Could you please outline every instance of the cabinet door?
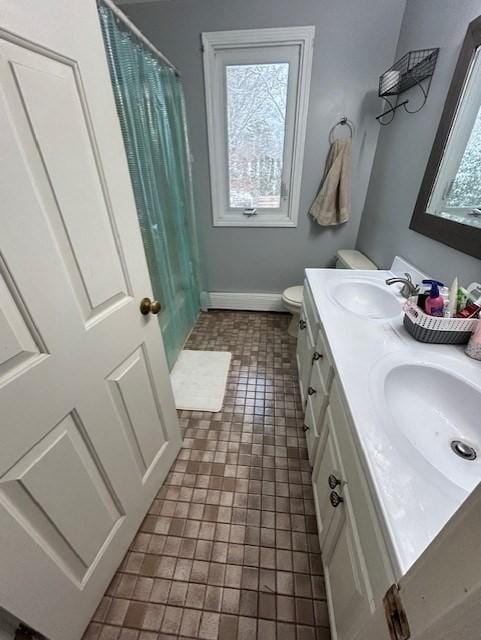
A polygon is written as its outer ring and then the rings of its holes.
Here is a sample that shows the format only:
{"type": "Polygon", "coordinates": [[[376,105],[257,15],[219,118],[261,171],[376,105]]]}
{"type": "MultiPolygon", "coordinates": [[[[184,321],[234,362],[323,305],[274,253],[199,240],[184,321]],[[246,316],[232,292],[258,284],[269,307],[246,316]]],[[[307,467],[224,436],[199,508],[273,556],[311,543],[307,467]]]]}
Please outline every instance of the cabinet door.
{"type": "Polygon", "coordinates": [[[334,445],[332,433],[332,423],[330,419],[330,412],[328,408],[322,430],[322,452],[320,451],[318,455],[318,461],[315,468],[314,473],[313,487],[317,511],[318,529],[321,549],[323,549],[326,539],[330,524],[335,513],[335,511],[330,502],[330,494],[332,490],[329,484],[330,475],[339,480],[340,485],[334,489],[341,495],[343,482],[341,476],[340,467],[334,445]]]}
{"type": "Polygon", "coordinates": [[[332,514],[328,532],[323,545],[323,559],[328,599],[332,635],[335,640],[354,640],[375,609],[372,606],[372,597],[366,565],[362,551],[356,526],[351,507],[349,488],[346,484],[342,491],[343,501],[336,507],[331,506],[332,514]]]}
{"type": "Polygon", "coordinates": [[[301,311],[297,345],[297,351],[296,355],[297,361],[300,391],[303,404],[305,404],[307,396],[307,389],[311,373],[313,352],[314,352],[314,342],[309,322],[308,323],[305,307],[304,305],[301,311]]]}

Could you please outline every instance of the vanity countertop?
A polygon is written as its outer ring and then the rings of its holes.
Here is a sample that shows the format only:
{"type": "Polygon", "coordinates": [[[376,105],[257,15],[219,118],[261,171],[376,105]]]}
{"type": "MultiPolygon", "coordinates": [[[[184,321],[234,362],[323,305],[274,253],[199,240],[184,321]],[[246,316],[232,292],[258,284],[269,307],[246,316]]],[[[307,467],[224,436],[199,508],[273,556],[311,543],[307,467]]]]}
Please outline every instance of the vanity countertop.
{"type": "Polygon", "coordinates": [[[337,379],[342,389],[352,420],[354,435],[381,521],[395,572],[400,578],[429,544],[481,478],[481,458],[471,461],[460,460],[450,449],[450,434],[458,428],[457,414],[462,427],[468,409],[454,392],[450,400],[455,409],[447,412],[436,406],[430,417],[439,415],[440,431],[425,429],[425,411],[432,409],[429,398],[430,390],[429,367],[436,367],[448,381],[454,375],[481,396],[481,364],[465,356],[463,346],[433,345],[416,342],[403,327],[402,299],[397,285],[387,288],[385,279],[394,275],[391,271],[356,271],[329,269],[306,269],[306,277],[331,350],[337,379]],[[368,283],[392,291],[399,303],[399,313],[387,319],[372,319],[352,313],[340,304],[335,295],[339,285],[346,283],[368,283]],[[406,365],[407,377],[405,399],[402,378],[397,398],[402,398],[394,409],[386,400],[386,373],[394,367],[406,365]],[[423,367],[421,379],[427,383],[413,389],[408,373],[419,365],[423,367]],[[404,425],[409,424],[406,415],[412,417],[412,431],[400,430],[396,420],[401,412],[404,416],[404,425]],[[426,455],[419,453],[425,445],[428,449],[426,455]],[[439,462],[432,456],[441,451],[439,462]]]}

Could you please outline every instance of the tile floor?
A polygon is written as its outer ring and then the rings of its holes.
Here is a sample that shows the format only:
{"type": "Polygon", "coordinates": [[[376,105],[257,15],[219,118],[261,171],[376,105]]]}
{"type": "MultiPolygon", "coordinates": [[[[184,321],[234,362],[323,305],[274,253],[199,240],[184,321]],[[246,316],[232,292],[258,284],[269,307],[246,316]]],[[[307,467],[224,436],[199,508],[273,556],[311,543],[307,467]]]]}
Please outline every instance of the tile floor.
{"type": "Polygon", "coordinates": [[[330,636],[319,546],[295,364],[295,340],[287,335],[288,316],[283,314],[213,311],[201,315],[186,347],[194,349],[230,350],[233,357],[223,409],[220,413],[179,412],[185,443],[84,636],[84,640],[157,640],[175,638],[271,640],[328,640],[330,636]]]}

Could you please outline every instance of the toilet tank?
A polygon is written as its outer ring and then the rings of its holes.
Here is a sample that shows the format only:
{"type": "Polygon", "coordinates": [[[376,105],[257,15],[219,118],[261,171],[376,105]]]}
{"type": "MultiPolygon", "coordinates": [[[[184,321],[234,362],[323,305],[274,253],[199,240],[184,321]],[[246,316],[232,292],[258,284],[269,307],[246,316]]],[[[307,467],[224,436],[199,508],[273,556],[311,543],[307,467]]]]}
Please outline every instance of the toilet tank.
{"type": "Polygon", "coordinates": [[[336,256],[336,268],[341,269],[351,269],[372,270],[376,270],[377,266],[366,256],[359,251],[353,250],[342,249],[337,251],[336,256]]]}

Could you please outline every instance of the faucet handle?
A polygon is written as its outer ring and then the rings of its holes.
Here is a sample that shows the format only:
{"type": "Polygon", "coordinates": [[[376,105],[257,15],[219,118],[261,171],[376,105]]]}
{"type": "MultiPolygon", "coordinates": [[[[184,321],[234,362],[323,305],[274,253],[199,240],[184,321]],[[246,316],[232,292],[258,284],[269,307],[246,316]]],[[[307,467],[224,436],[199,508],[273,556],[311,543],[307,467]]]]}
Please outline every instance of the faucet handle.
{"type": "Polygon", "coordinates": [[[411,290],[408,295],[405,296],[407,297],[417,295],[419,294],[421,289],[420,288],[419,284],[414,284],[413,280],[412,279],[411,274],[406,272],[405,275],[406,279],[409,283],[411,286],[411,290]]]}

